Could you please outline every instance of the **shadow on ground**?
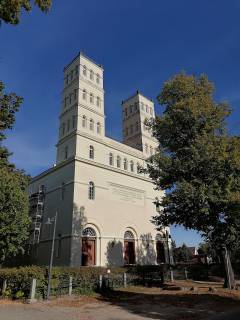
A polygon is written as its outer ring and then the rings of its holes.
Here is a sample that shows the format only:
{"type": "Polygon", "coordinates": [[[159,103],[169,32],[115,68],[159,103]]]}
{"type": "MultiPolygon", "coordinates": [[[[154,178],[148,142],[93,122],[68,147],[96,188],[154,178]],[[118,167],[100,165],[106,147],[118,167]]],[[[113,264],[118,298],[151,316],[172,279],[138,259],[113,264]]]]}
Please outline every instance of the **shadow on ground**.
{"type": "Polygon", "coordinates": [[[122,308],[134,315],[138,315],[149,319],[174,320],[209,319],[217,315],[223,315],[233,309],[240,306],[240,301],[232,297],[220,296],[214,293],[200,293],[202,294],[187,292],[188,293],[179,292],[175,293],[166,292],[160,289],[155,288],[155,293],[150,293],[151,291],[140,292],[145,289],[137,288],[138,292],[131,291],[131,288],[127,291],[123,290],[108,290],[102,293],[99,299],[106,301],[111,304],[122,308]]]}

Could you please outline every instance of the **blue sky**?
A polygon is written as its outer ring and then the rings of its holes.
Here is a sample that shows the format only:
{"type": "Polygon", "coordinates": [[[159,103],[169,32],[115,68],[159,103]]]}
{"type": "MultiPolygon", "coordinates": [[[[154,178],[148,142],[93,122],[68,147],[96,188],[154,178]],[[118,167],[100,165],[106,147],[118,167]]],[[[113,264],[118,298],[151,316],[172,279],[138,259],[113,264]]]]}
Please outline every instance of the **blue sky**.
{"type": "MultiPolygon", "coordinates": [[[[3,24],[0,28],[0,78],[6,85],[6,90],[11,90],[24,97],[24,102],[18,115],[15,127],[9,134],[6,143],[10,150],[14,152],[12,159],[19,167],[34,175],[51,166],[55,161],[55,145],[57,141],[58,123],[58,116],[60,108],[60,96],[63,80],[63,67],[81,50],[105,67],[105,104],[107,135],[121,140],[121,101],[139,89],[146,95],[155,99],[165,81],[175,74],[183,70],[198,75],[204,72],[216,85],[216,100],[228,101],[234,109],[227,126],[232,134],[239,134],[240,128],[240,62],[240,1],[204,0],[199,1],[185,0],[101,0],[53,0],[52,10],[46,15],[35,9],[29,14],[23,14],[21,24],[17,26],[3,24]]],[[[172,233],[178,244],[185,242],[190,245],[198,244],[200,237],[194,232],[185,232],[181,227],[173,228],[172,233]]],[[[155,103],[157,113],[161,112],[161,107],[155,103]]]]}

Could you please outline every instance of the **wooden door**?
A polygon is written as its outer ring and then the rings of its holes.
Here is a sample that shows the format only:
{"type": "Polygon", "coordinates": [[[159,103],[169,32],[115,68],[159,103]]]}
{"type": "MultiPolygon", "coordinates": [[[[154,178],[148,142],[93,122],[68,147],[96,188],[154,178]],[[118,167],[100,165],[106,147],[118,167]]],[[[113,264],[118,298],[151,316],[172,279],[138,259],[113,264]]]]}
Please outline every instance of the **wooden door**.
{"type": "Polygon", "coordinates": [[[165,257],[165,253],[164,246],[163,242],[159,241],[157,241],[156,244],[157,259],[157,263],[160,264],[160,263],[164,263],[166,262],[165,257]]]}
{"type": "Polygon", "coordinates": [[[124,244],[124,260],[125,264],[129,265],[130,264],[135,264],[135,242],[133,241],[126,241],[125,239],[124,244]]]}
{"type": "Polygon", "coordinates": [[[82,242],[82,265],[85,266],[92,266],[96,264],[95,257],[96,248],[95,247],[95,239],[83,239],[82,242]]]}

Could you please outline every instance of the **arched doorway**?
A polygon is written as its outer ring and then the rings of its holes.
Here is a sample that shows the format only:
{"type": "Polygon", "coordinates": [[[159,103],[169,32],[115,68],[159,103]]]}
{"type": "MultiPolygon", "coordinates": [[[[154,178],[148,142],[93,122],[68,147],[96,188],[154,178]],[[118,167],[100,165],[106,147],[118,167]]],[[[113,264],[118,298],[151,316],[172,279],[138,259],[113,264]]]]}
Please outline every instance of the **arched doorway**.
{"type": "Polygon", "coordinates": [[[165,253],[164,243],[161,235],[159,234],[157,234],[156,237],[156,247],[157,259],[157,263],[159,264],[164,263],[166,262],[165,253]]]}
{"type": "Polygon", "coordinates": [[[131,231],[127,230],[124,235],[124,262],[126,265],[135,264],[135,241],[133,233],[131,231]]]}
{"type": "Polygon", "coordinates": [[[89,227],[86,227],[82,232],[82,265],[85,266],[92,266],[96,264],[96,234],[95,230],[89,227]]]}

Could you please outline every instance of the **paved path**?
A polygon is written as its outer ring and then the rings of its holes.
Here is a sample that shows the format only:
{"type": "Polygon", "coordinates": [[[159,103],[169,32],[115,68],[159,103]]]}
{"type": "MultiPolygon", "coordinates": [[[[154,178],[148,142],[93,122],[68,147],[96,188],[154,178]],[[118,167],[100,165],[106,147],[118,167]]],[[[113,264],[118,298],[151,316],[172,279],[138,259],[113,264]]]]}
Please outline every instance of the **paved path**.
{"type": "MultiPolygon", "coordinates": [[[[147,303],[141,304],[140,300],[138,304],[135,302],[131,304],[131,301],[113,306],[110,302],[92,302],[81,305],[71,305],[60,302],[39,302],[31,305],[19,303],[12,303],[0,304],[0,320],[149,320],[153,319],[168,320],[183,320],[210,319],[203,310],[199,312],[199,317],[196,318],[196,313],[190,309],[175,307],[171,307],[154,303],[147,303]]],[[[240,318],[228,318],[224,317],[223,320],[239,320],[240,318]]]]}

